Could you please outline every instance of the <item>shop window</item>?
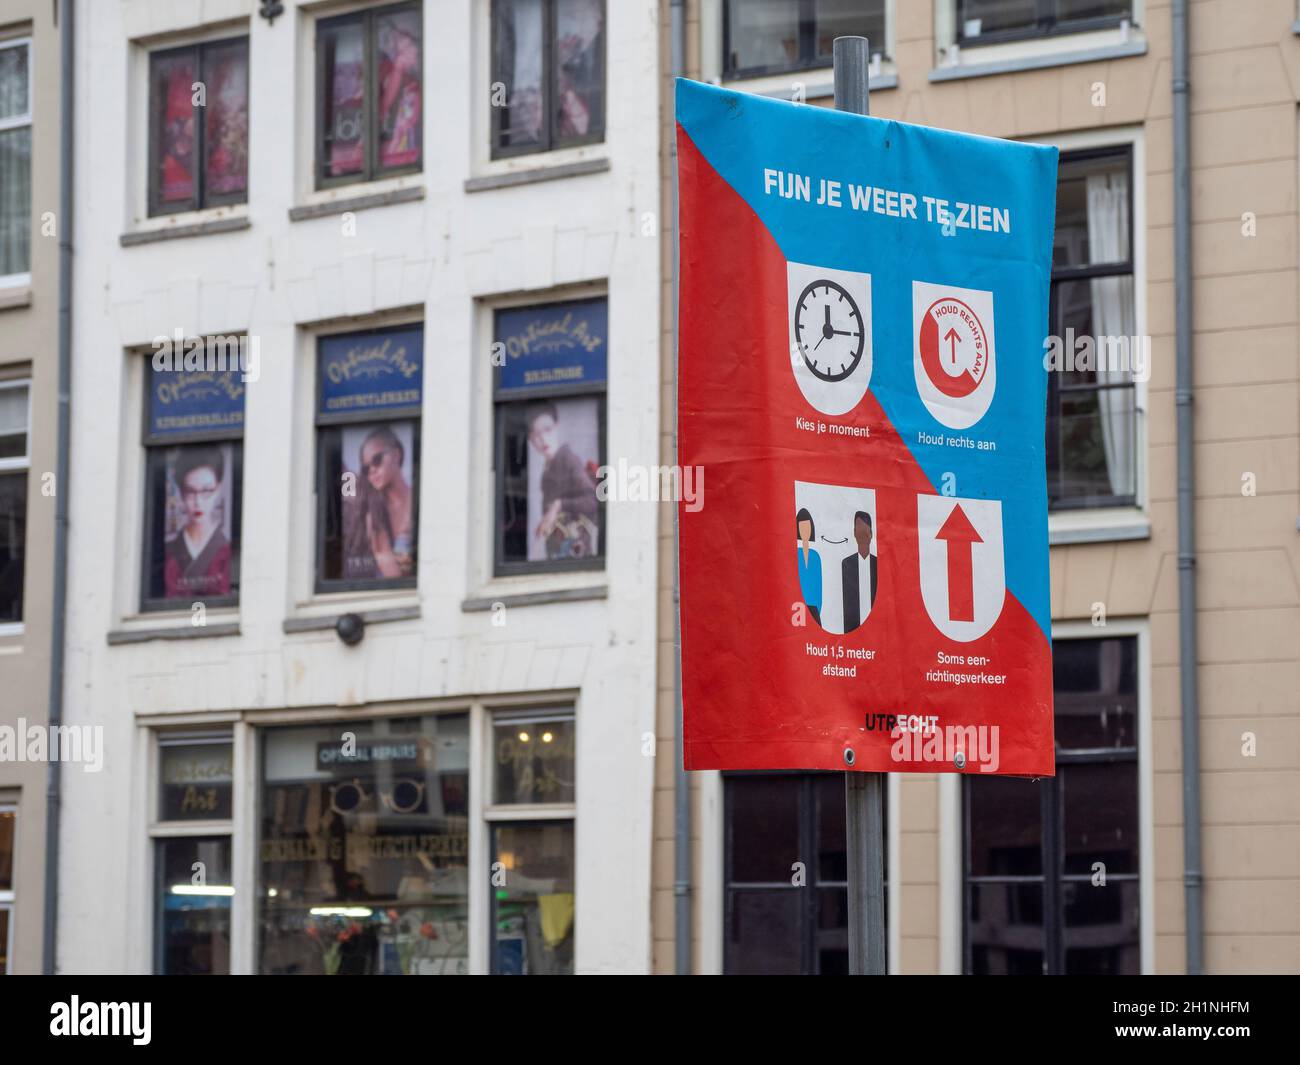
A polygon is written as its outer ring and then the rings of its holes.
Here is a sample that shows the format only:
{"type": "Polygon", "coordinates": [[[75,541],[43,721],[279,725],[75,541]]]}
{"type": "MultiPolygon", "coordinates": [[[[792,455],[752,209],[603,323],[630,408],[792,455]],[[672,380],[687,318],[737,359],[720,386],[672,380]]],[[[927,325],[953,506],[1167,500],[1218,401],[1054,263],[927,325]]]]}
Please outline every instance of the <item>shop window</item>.
{"type": "Polygon", "coordinates": [[[604,138],[606,81],[605,0],[492,0],[492,152],[493,158],[601,142],[604,138]]]}
{"type": "Polygon", "coordinates": [[[833,65],[833,38],[840,36],[862,36],[868,38],[873,54],[885,53],[885,0],[726,0],[724,8],[724,76],[729,79],[781,73],[833,65]]]}
{"type": "Polygon", "coordinates": [[[963,47],[1110,28],[1133,18],[1133,0],[957,0],[958,42],[963,47]]]}
{"type": "MultiPolygon", "coordinates": [[[[728,974],[848,974],[848,916],[845,782],[843,773],[739,772],[724,774],[725,859],[724,918],[724,972],[728,974]]],[[[888,902],[888,870],[886,866],[886,906],[888,902]]]]}
{"type": "Polygon", "coordinates": [[[29,38],[0,41],[0,281],[10,278],[25,279],[30,270],[32,109],[31,42],[29,38]]]}
{"type": "Polygon", "coordinates": [[[487,811],[491,834],[491,970],[494,974],[517,975],[572,974],[575,911],[574,868],[575,732],[572,711],[498,713],[492,726],[493,762],[492,802],[487,811]]]}
{"type": "Polygon", "coordinates": [[[494,336],[500,363],[494,371],[496,519],[495,569],[496,575],[599,568],[604,566],[605,513],[597,494],[598,472],[604,462],[608,320],[605,298],[496,310],[494,336]]]}
{"type": "Polygon", "coordinates": [[[259,972],[273,974],[463,974],[468,972],[468,866],[469,716],[456,714],[266,729],[262,734],[261,826],[259,856],[259,972]]]}
{"type": "Polygon", "coordinates": [[[320,338],[318,344],[316,589],[320,592],[359,589],[414,588],[416,581],[419,506],[420,412],[422,395],[423,327],[418,325],[320,338]]]}
{"type": "Polygon", "coordinates": [[[965,776],[965,967],[973,974],[1060,974],[1131,975],[1140,972],[1138,820],[1137,644],[1133,636],[1101,639],[1058,640],[1053,642],[1057,776],[1036,781],[1003,777],[965,776]]]}
{"type": "Polygon", "coordinates": [[[248,37],[242,37],[157,51],[149,55],[150,163],[149,214],[158,215],[245,202],[247,198],[249,125],[248,37]]]}
{"type": "Polygon", "coordinates": [[[1136,504],[1137,497],[1139,416],[1135,370],[1149,369],[1147,342],[1136,335],[1135,286],[1132,246],[1132,166],[1127,148],[1063,154],[1059,168],[1054,256],[1049,313],[1051,334],[1059,340],[1064,365],[1048,374],[1047,451],[1049,505],[1056,510],[1136,504]]]}
{"type": "Polygon", "coordinates": [[[317,28],[318,187],[324,187],[419,171],[422,163],[422,22],[420,4],[409,3],[319,20],[317,28]]]}
{"type": "Polygon", "coordinates": [[[232,875],[230,824],[232,813],[233,746],[229,734],[161,737],[158,746],[159,773],[153,835],[156,886],[155,973],[162,975],[197,975],[228,974],[230,970],[231,914],[234,891],[232,875]]]}
{"type": "MultiPolygon", "coordinates": [[[[142,609],[146,611],[228,606],[238,603],[245,387],[241,369],[207,370],[158,369],[151,360],[145,367],[145,421],[146,477],[142,609]]],[[[236,351],[247,339],[225,338],[236,351]]],[[[232,355],[225,365],[238,365],[238,357],[232,355]]]]}
{"type": "Polygon", "coordinates": [[[30,385],[28,381],[0,381],[0,626],[22,623],[23,611],[28,474],[30,463],[29,429],[30,425],[30,385]]]}

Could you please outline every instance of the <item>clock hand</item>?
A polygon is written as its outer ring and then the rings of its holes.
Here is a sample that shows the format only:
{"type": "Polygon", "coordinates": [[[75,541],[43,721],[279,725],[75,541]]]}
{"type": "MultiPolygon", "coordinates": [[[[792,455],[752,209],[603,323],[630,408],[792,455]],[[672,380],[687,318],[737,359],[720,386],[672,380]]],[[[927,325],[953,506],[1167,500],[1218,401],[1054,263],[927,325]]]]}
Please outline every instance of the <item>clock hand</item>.
{"type": "Polygon", "coordinates": [[[826,338],[824,335],[817,343],[814,347],[813,351],[815,352],[820,345],[826,338]]]}
{"type": "Polygon", "coordinates": [[[831,309],[828,303],[825,307],[825,325],[827,328],[831,327],[831,309]]]}

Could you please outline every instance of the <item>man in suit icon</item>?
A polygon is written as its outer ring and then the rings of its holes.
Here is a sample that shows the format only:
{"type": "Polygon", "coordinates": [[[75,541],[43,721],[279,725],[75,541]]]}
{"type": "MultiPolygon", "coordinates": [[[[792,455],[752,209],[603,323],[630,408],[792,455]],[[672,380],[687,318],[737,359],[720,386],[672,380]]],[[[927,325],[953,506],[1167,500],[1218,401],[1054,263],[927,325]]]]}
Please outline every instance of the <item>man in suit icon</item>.
{"type": "Polygon", "coordinates": [[[873,524],[869,514],[860,511],[855,513],[853,527],[857,551],[845,557],[841,564],[842,576],[844,633],[851,632],[860,625],[864,617],[862,603],[864,584],[867,590],[868,613],[875,602],[877,584],[877,559],[869,552],[873,536],[873,524]]]}

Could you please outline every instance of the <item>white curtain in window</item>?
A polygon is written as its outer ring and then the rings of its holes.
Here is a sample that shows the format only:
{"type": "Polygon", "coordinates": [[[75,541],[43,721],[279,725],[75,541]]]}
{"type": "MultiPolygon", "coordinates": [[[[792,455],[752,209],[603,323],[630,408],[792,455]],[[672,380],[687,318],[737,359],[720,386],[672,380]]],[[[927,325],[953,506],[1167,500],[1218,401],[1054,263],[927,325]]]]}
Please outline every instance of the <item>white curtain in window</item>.
{"type": "MultiPolygon", "coordinates": [[[[1127,238],[1129,226],[1129,180],[1126,172],[1088,174],[1086,186],[1088,231],[1091,263],[1119,262],[1127,257],[1127,238]]],[[[1111,385],[1130,382],[1133,376],[1128,368],[1101,368],[1101,361],[1107,351],[1106,338],[1132,338],[1135,331],[1134,287],[1131,275],[1091,279],[1092,324],[1099,366],[1096,376],[1098,385],[1111,385]]],[[[1103,388],[1098,393],[1099,415],[1103,446],[1112,495],[1122,496],[1135,495],[1135,467],[1134,458],[1136,422],[1132,390],[1125,388],[1103,388]]]]}

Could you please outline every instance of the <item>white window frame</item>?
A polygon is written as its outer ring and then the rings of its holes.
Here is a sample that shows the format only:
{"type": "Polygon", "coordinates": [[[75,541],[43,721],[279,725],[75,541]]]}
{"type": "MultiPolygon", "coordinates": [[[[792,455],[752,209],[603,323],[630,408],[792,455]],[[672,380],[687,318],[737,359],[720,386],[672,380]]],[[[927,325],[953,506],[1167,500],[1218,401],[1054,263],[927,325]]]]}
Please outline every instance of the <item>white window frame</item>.
{"type": "MultiPolygon", "coordinates": [[[[32,36],[26,36],[0,40],[0,51],[21,47],[27,50],[27,109],[26,114],[0,120],[0,133],[23,128],[33,129],[33,96],[34,88],[32,36]]],[[[31,251],[29,243],[29,253],[28,270],[6,275],[0,275],[0,288],[29,286],[31,281],[30,260],[31,251]]]]}
{"type": "MultiPolygon", "coordinates": [[[[12,886],[8,889],[0,889],[0,912],[7,913],[5,952],[6,966],[5,975],[13,975],[15,927],[16,891],[12,886]]],[[[13,842],[13,867],[15,880],[17,875],[17,856],[19,849],[19,833],[21,829],[19,821],[17,804],[12,802],[0,802],[0,814],[14,814],[15,826],[13,842]]]]}
{"type": "MultiPolygon", "coordinates": [[[[0,459],[0,475],[13,472],[29,472],[31,465],[31,433],[32,421],[31,414],[32,408],[31,389],[32,381],[30,377],[20,377],[0,381],[0,392],[24,387],[27,392],[27,410],[24,455],[0,459]]],[[[0,623],[0,637],[21,635],[24,631],[24,621],[0,623]]]]}

